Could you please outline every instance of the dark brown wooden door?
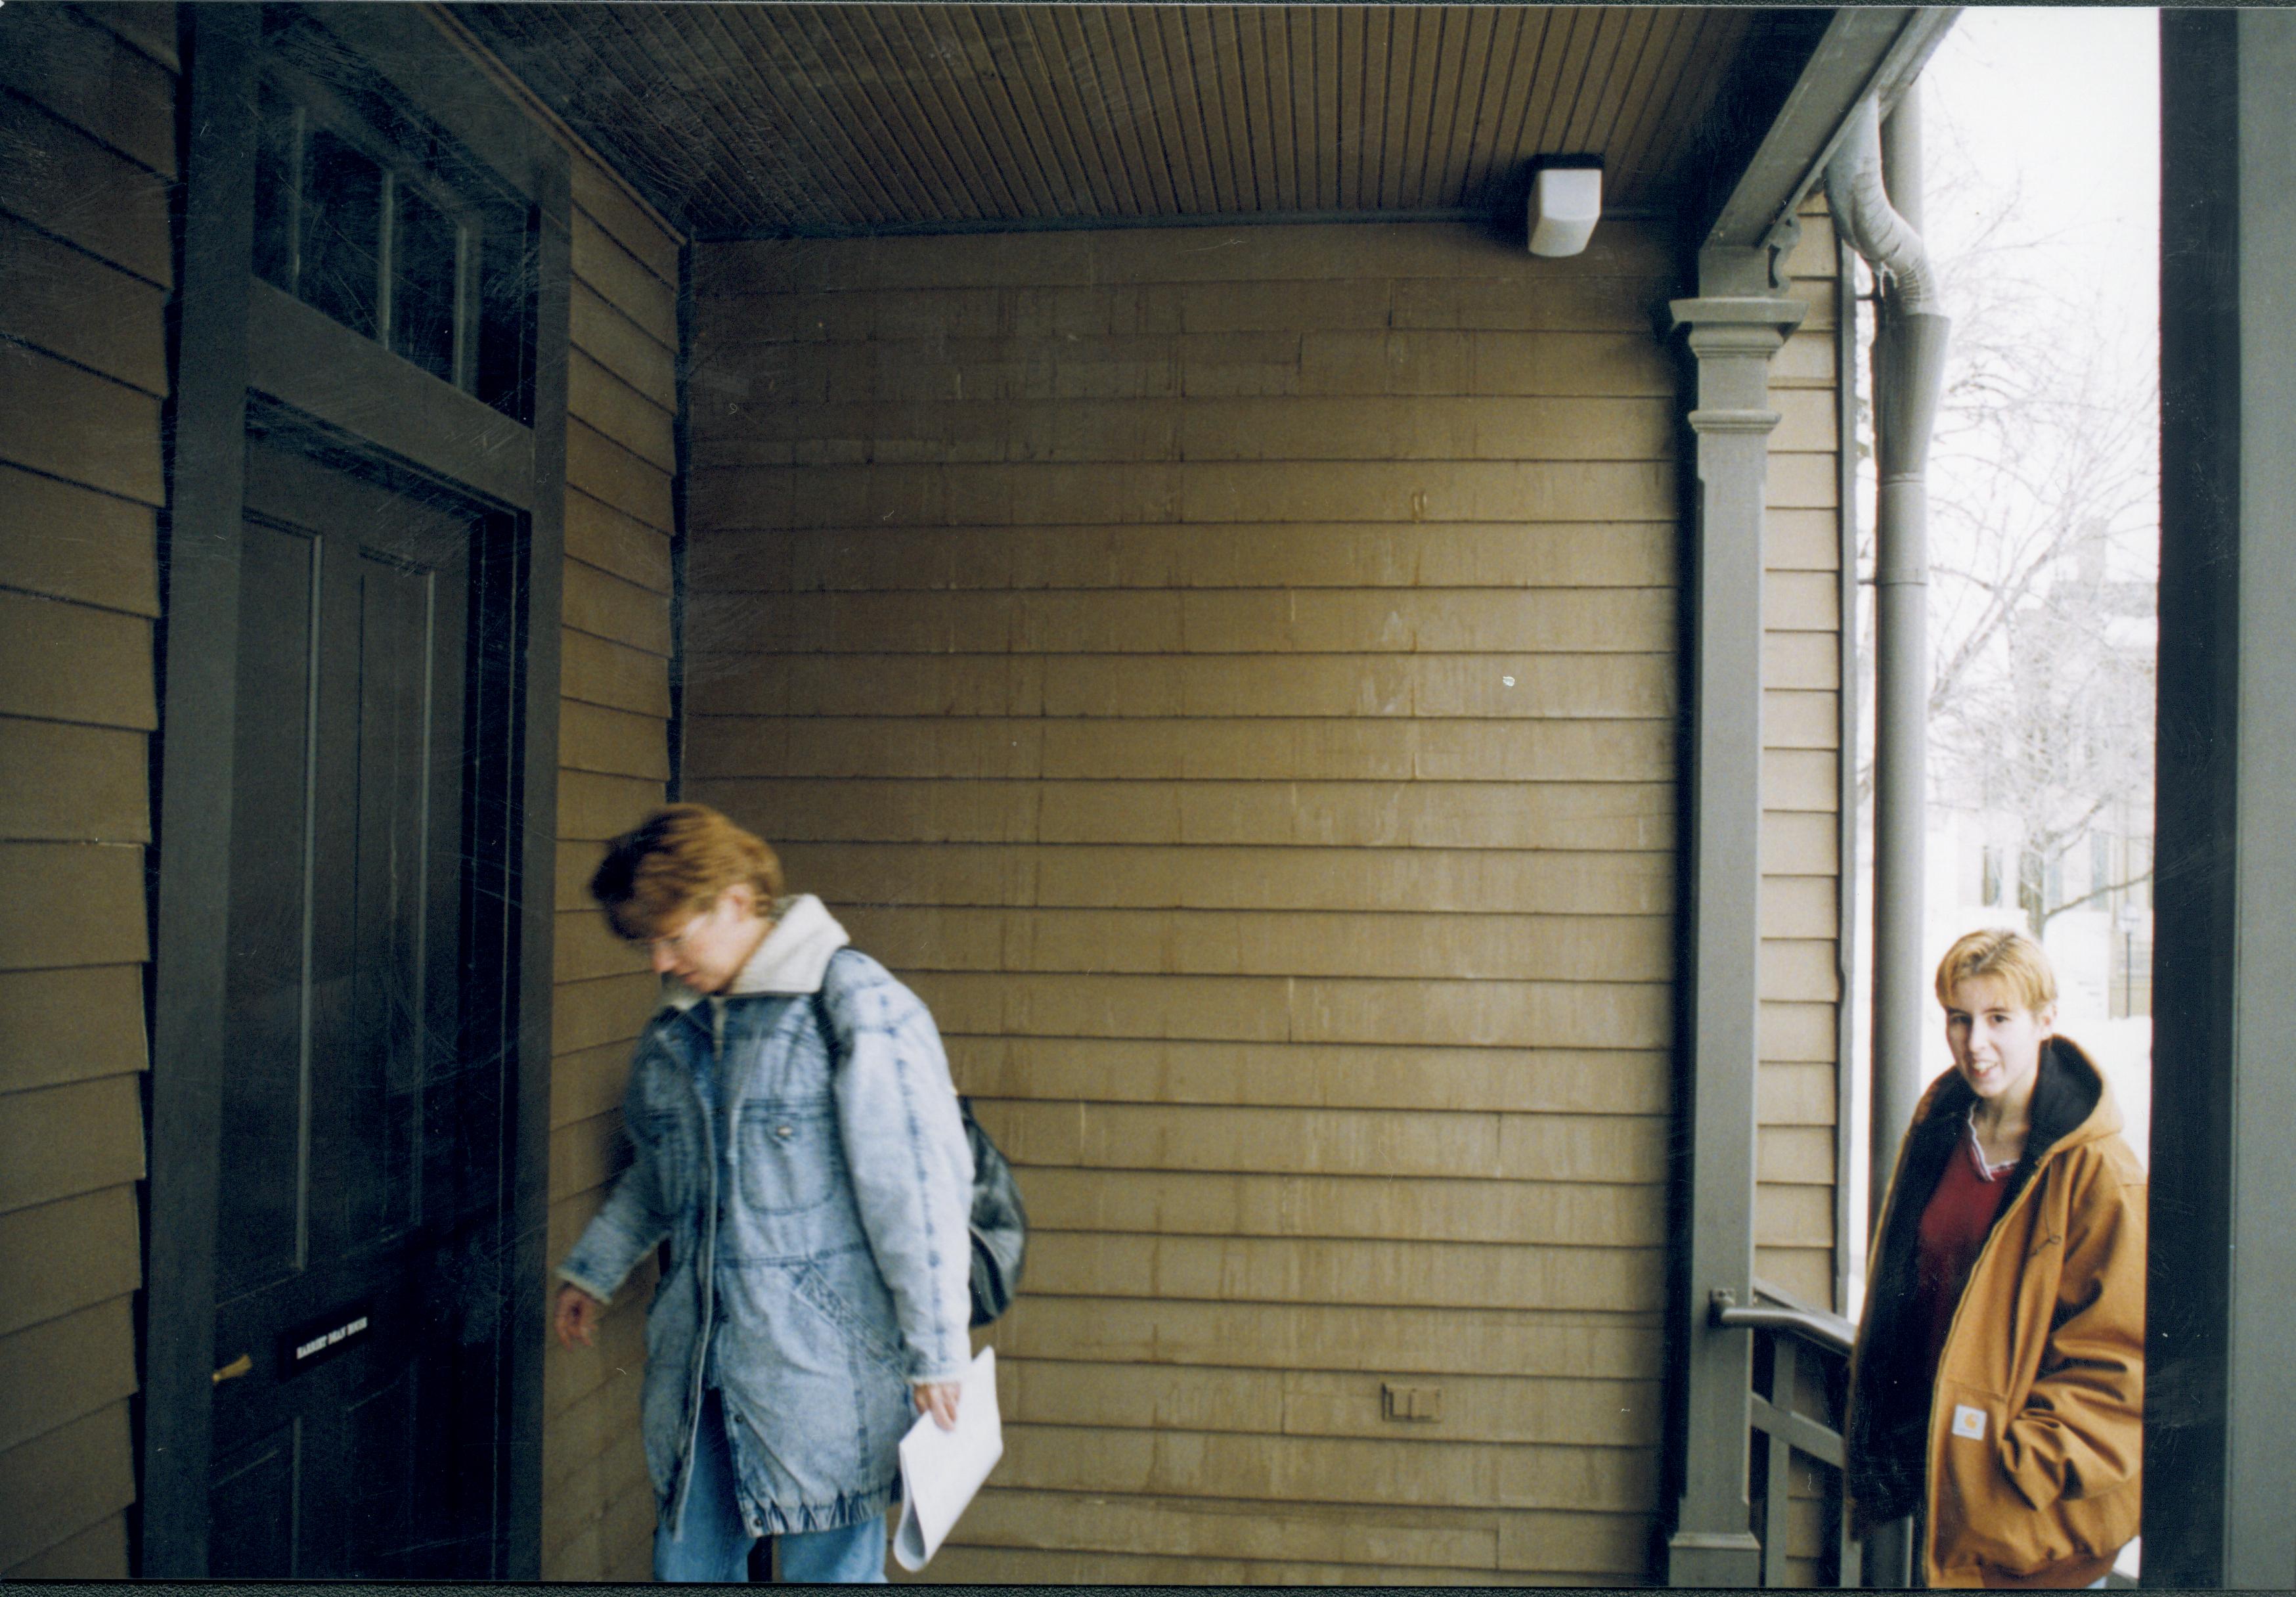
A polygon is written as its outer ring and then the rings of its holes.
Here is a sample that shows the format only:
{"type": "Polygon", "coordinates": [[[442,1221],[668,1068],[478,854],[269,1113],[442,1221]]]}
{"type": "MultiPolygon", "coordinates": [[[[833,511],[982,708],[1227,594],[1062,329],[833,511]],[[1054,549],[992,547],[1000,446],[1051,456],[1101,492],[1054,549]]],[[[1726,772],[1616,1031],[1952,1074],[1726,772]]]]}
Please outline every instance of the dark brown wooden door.
{"type": "Polygon", "coordinates": [[[221,1110],[209,1574],[216,1577],[481,1577],[490,1574],[496,1496],[504,1093],[500,1052],[473,1058],[465,967],[466,665],[476,518],[440,501],[259,440],[249,446],[231,833],[226,1069],[221,1110]]]}

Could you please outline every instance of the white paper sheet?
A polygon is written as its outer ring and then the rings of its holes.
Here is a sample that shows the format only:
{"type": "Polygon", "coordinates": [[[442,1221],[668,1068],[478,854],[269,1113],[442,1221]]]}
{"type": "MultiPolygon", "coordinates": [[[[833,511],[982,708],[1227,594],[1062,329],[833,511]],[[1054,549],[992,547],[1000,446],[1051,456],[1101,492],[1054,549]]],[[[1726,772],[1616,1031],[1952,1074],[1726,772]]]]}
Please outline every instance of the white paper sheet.
{"type": "Polygon", "coordinates": [[[996,1386],[994,1348],[984,1346],[964,1375],[955,1429],[944,1431],[930,1413],[921,1414],[898,1447],[904,1503],[893,1543],[894,1556],[906,1571],[921,1570],[934,1555],[1002,1454],[1003,1447],[996,1386]]]}

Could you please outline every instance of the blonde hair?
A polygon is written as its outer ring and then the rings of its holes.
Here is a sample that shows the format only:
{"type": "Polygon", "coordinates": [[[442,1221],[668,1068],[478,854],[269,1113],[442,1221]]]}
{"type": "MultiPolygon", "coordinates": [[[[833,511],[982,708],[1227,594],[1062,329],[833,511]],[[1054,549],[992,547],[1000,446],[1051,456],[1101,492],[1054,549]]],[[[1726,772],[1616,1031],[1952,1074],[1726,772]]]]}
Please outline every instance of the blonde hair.
{"type": "Polygon", "coordinates": [[[2020,1007],[2035,1015],[2057,1001],[2057,986],[2050,961],[2039,944],[2023,933],[2009,928],[1987,928],[1964,934],[1949,948],[1938,967],[1935,982],[1939,1002],[1950,1008],[1953,989],[1963,982],[1976,977],[1997,977],[2006,985],[2020,1007]]]}
{"type": "Polygon", "coordinates": [[[770,846],[712,808],[682,803],[652,811],[636,828],[614,839],[588,886],[619,936],[644,942],[665,934],[709,907],[728,886],[747,883],[757,896],[759,914],[769,914],[784,890],[782,866],[770,846]]]}

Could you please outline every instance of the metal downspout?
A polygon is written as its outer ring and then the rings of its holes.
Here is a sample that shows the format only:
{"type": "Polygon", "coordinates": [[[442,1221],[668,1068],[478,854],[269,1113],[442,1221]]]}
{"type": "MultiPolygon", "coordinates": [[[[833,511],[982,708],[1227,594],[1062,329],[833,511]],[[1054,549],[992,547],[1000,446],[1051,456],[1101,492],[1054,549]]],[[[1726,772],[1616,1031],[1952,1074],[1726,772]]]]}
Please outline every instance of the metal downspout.
{"type": "MultiPolygon", "coordinates": [[[[1826,172],[1829,202],[1837,227],[1884,284],[1873,353],[1878,488],[1875,531],[1874,846],[1868,1231],[1878,1222],[1898,1148],[1923,1088],[1921,1041],[1926,997],[1923,963],[1926,729],[1929,671],[1926,629],[1926,457],[1943,385],[1949,320],[1935,310],[1935,282],[1920,235],[1921,152],[1918,86],[1906,89],[1883,130],[1872,100],[1861,106],[1826,172]]],[[[1906,1577],[1912,1550],[1894,1527],[1874,1538],[1866,1578],[1893,1585],[1906,1577]]]]}
{"type": "Polygon", "coordinates": [[[1923,962],[1926,715],[1929,687],[1926,629],[1926,457],[1942,388],[1949,320],[1934,310],[1934,280],[1918,233],[1920,161],[1918,88],[1909,88],[1890,119],[1890,171],[1884,193],[1881,132],[1873,103],[1862,106],[1827,172],[1828,193],[1837,226],[1886,284],[1874,345],[1875,432],[1879,483],[1876,521],[1875,844],[1869,1222],[1881,1213],[1884,1180],[1922,1089],[1921,1041],[1926,989],[1923,962]]]}

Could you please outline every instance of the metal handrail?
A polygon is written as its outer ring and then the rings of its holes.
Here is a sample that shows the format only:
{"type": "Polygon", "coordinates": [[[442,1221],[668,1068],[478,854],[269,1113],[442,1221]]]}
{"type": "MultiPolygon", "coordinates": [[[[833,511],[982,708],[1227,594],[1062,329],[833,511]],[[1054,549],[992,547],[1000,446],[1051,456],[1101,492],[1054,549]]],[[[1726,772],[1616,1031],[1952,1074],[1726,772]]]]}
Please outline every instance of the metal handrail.
{"type": "Polygon", "coordinates": [[[1820,1349],[1847,1359],[1854,1348],[1857,1327],[1843,1317],[1801,1304],[1785,1292],[1758,1280],[1753,1284],[1756,1297],[1768,1301],[1740,1305],[1727,1288],[1716,1289],[1710,1301],[1709,1321],[1715,1327],[1782,1331],[1796,1335],[1820,1349]]]}
{"type": "MultiPolygon", "coordinates": [[[[1761,1534],[1760,1581],[1766,1586],[1787,1584],[1787,1553],[1784,1541],[1771,1531],[1790,1494],[1790,1456],[1799,1453],[1839,1473],[1846,1463],[1844,1439],[1821,1407],[1811,1412],[1802,1404],[1819,1394],[1803,1388],[1792,1344],[1805,1345],[1823,1359],[1848,1363],[1855,1344],[1857,1328],[1850,1321],[1800,1301],[1791,1294],[1758,1280],[1751,1282],[1753,1303],[1740,1305],[1732,1291],[1717,1288],[1709,1298],[1708,1321],[1715,1328],[1740,1329],[1775,1336],[1767,1395],[1759,1383],[1747,1395],[1747,1420],[1753,1433],[1768,1439],[1767,1466],[1755,1473],[1764,1513],[1761,1534]]],[[[1841,1585],[1859,1585],[1866,1563],[1864,1549],[1848,1536],[1846,1518],[1838,1512],[1830,1534],[1835,1554],[1835,1578],[1841,1585]]]]}

